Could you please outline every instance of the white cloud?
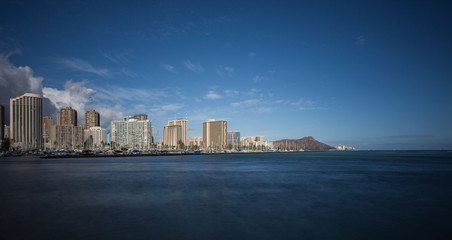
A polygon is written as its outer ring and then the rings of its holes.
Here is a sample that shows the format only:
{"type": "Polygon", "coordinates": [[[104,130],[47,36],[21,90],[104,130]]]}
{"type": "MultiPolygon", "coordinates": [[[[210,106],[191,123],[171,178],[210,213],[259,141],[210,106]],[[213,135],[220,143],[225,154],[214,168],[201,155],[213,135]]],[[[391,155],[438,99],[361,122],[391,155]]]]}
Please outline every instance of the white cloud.
{"type": "Polygon", "coordinates": [[[173,73],[176,73],[175,68],[174,66],[166,64],[162,64],[161,67],[166,70],[173,73]]]}
{"type": "Polygon", "coordinates": [[[92,105],[92,96],[97,92],[93,89],[85,87],[86,81],[78,82],[73,82],[69,79],[65,84],[63,90],[59,90],[54,88],[43,88],[43,93],[44,97],[49,98],[52,104],[58,109],[60,109],[69,106],[75,109],[79,114],[79,116],[87,111],[92,105]]]}
{"type": "Polygon", "coordinates": [[[135,72],[128,70],[124,68],[122,68],[121,71],[122,74],[125,75],[129,77],[138,77],[138,73],[137,75],[135,72]]]}
{"type": "Polygon", "coordinates": [[[57,60],[63,64],[63,65],[76,71],[92,73],[98,75],[102,77],[111,77],[111,74],[109,70],[105,68],[96,68],[87,62],[80,59],[74,58],[61,58],[57,60]]]}
{"type": "Polygon", "coordinates": [[[204,68],[199,64],[194,64],[188,60],[184,62],[185,67],[189,70],[195,72],[199,72],[204,71],[204,68]]]}
{"type": "Polygon", "coordinates": [[[125,117],[124,108],[120,105],[118,104],[114,106],[93,106],[93,110],[94,108],[100,114],[101,118],[101,124],[104,128],[111,124],[109,123],[113,120],[121,120],[125,117]]]}
{"type": "Polygon", "coordinates": [[[97,88],[97,92],[96,97],[99,99],[103,100],[120,102],[125,101],[147,102],[153,100],[158,100],[168,95],[166,91],[158,89],[152,89],[132,88],[128,88],[116,86],[108,86],[105,88],[97,88]]]}
{"type": "Polygon", "coordinates": [[[226,67],[225,65],[224,70],[230,73],[233,73],[234,72],[234,68],[227,66],[226,67]]]}
{"type": "Polygon", "coordinates": [[[263,78],[260,76],[255,75],[257,76],[253,77],[253,81],[256,83],[262,81],[263,78]]]}
{"type": "Polygon", "coordinates": [[[228,90],[224,90],[224,94],[228,97],[237,97],[239,95],[239,91],[235,90],[226,89],[228,90]]]}
{"type": "Polygon", "coordinates": [[[208,91],[208,92],[204,97],[204,99],[207,99],[214,100],[222,98],[222,96],[218,94],[214,91],[208,91]]]}
{"type": "Polygon", "coordinates": [[[99,53],[112,62],[117,63],[115,64],[132,63],[133,56],[134,50],[127,50],[119,54],[113,54],[102,52],[99,53]]]}
{"type": "Polygon", "coordinates": [[[169,112],[174,112],[179,110],[183,108],[185,106],[182,104],[175,103],[177,104],[167,104],[155,105],[151,110],[153,114],[153,115],[160,116],[166,115],[169,112]]]}
{"type": "Polygon", "coordinates": [[[32,69],[28,66],[24,66],[16,67],[10,62],[8,58],[12,53],[10,53],[5,56],[5,55],[0,54],[0,103],[5,105],[9,105],[9,98],[17,97],[25,93],[36,93],[41,94],[42,90],[42,85],[43,77],[37,77],[33,75],[32,69]]]}
{"type": "Polygon", "coordinates": [[[298,110],[315,110],[324,109],[323,107],[319,107],[315,101],[309,100],[299,99],[298,101],[294,102],[290,102],[291,105],[296,106],[294,107],[298,110]]]}
{"type": "Polygon", "coordinates": [[[249,96],[254,96],[258,93],[262,91],[259,89],[252,88],[248,93],[249,96]]]}
{"type": "Polygon", "coordinates": [[[247,100],[243,100],[245,101],[231,103],[231,106],[235,107],[242,106],[252,106],[257,104],[261,102],[261,99],[249,99],[247,100]]]}
{"type": "Polygon", "coordinates": [[[254,57],[256,54],[254,52],[250,52],[249,55],[250,57],[254,57]]]}

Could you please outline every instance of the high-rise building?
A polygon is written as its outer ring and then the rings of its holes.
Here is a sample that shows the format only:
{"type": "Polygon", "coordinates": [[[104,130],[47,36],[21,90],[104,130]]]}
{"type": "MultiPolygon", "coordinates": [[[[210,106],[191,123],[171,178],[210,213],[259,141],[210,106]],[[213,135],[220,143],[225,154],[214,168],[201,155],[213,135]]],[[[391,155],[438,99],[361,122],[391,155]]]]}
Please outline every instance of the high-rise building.
{"type": "Polygon", "coordinates": [[[100,114],[94,110],[90,110],[85,113],[85,129],[90,129],[91,127],[95,127],[100,126],[100,114]]]}
{"type": "Polygon", "coordinates": [[[76,110],[71,108],[72,107],[67,107],[62,109],[61,109],[58,114],[57,121],[57,125],[64,126],[77,126],[77,112],[76,110]]]}
{"type": "Polygon", "coordinates": [[[209,148],[209,147],[218,149],[227,147],[226,146],[227,138],[227,121],[223,120],[220,120],[216,121],[212,119],[207,120],[207,122],[203,122],[203,143],[205,148],[209,148]]]}
{"type": "Polygon", "coordinates": [[[228,146],[230,144],[234,147],[238,147],[240,144],[240,132],[238,131],[228,131],[227,134],[227,142],[228,146]]]}
{"type": "Polygon", "coordinates": [[[43,145],[42,137],[43,139],[42,129],[43,101],[42,94],[26,93],[24,95],[10,99],[10,130],[11,146],[16,148],[27,149],[41,149],[43,145]]]}
{"type": "Polygon", "coordinates": [[[55,139],[57,149],[62,149],[69,150],[80,149],[84,148],[84,138],[83,136],[84,132],[83,126],[77,126],[77,111],[71,107],[67,107],[60,110],[58,114],[58,119],[56,127],[56,141],[55,139]]]}
{"type": "Polygon", "coordinates": [[[66,126],[56,125],[56,144],[55,148],[59,149],[70,150],[79,149],[83,149],[84,147],[84,136],[83,138],[84,131],[83,126],[66,126]]]}
{"type": "Polygon", "coordinates": [[[146,114],[139,114],[132,117],[135,118],[139,120],[148,120],[148,115],[146,114]]]}
{"type": "Polygon", "coordinates": [[[43,135],[44,145],[46,149],[52,149],[55,147],[56,143],[56,124],[55,126],[53,117],[48,116],[44,116],[46,117],[43,117],[43,135]]]}
{"type": "Polygon", "coordinates": [[[105,128],[97,127],[92,127],[89,129],[85,129],[84,132],[84,140],[86,148],[91,149],[96,149],[103,148],[106,143],[107,145],[107,131],[105,128]]]}
{"type": "Polygon", "coordinates": [[[179,140],[181,140],[182,132],[182,127],[179,125],[165,125],[163,131],[163,144],[168,146],[170,147],[174,147],[178,146],[179,140]]]}
{"type": "Polygon", "coordinates": [[[151,122],[148,120],[139,120],[133,117],[127,117],[122,121],[112,121],[111,124],[110,140],[112,148],[132,148],[147,149],[151,147],[152,141],[151,133],[152,129],[151,122]]]}
{"type": "Polygon", "coordinates": [[[164,125],[163,143],[164,145],[173,146],[178,146],[180,140],[185,145],[189,144],[188,143],[187,138],[187,126],[188,120],[184,119],[178,119],[176,120],[168,121],[168,125],[164,125]]]}

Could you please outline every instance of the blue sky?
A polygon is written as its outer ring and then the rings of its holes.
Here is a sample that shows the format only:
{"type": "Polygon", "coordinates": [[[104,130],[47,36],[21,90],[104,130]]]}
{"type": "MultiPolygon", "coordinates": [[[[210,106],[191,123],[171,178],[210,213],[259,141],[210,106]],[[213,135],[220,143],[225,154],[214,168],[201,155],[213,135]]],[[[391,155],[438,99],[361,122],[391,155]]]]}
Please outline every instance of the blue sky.
{"type": "Polygon", "coordinates": [[[167,120],[188,116],[191,136],[202,136],[202,122],[210,118],[228,120],[228,129],[241,131],[242,136],[263,135],[266,140],[311,136],[330,145],[344,144],[362,149],[452,149],[452,27],[452,5],[446,1],[198,1],[82,1],[78,2],[46,1],[2,1],[0,11],[0,68],[1,104],[9,106],[9,98],[31,91],[43,93],[46,98],[45,114],[54,115],[59,107],[72,106],[79,111],[79,121],[83,121],[84,111],[94,108],[101,113],[102,126],[108,127],[110,120],[146,112],[160,137],[167,120]]]}

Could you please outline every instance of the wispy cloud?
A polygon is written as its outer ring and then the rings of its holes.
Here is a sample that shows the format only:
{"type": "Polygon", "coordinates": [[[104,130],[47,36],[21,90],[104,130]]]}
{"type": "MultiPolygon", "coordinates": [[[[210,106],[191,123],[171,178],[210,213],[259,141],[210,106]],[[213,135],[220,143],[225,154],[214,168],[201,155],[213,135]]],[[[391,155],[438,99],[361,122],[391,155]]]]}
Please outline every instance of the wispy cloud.
{"type": "Polygon", "coordinates": [[[86,72],[98,75],[102,77],[111,77],[111,73],[108,69],[104,68],[96,68],[89,63],[80,59],[76,58],[62,58],[58,59],[58,61],[65,66],[72,69],[76,71],[85,72],[86,72]]]}
{"type": "Polygon", "coordinates": [[[234,72],[234,68],[227,66],[225,66],[224,69],[225,70],[228,72],[233,73],[234,72]]]}
{"type": "Polygon", "coordinates": [[[260,76],[255,75],[257,76],[253,77],[253,81],[256,83],[262,81],[263,78],[260,76]]]}
{"type": "Polygon", "coordinates": [[[134,51],[132,50],[127,50],[122,53],[118,54],[113,54],[102,52],[100,52],[100,54],[112,62],[117,64],[130,63],[132,62],[133,55],[134,51]]]}
{"type": "Polygon", "coordinates": [[[183,104],[175,103],[172,103],[168,104],[164,104],[156,105],[150,109],[152,111],[153,115],[159,116],[163,116],[169,113],[170,112],[174,112],[179,110],[183,108],[184,106],[183,104]]]}
{"type": "Polygon", "coordinates": [[[235,90],[227,89],[228,90],[224,90],[224,92],[225,96],[230,97],[237,97],[239,95],[239,91],[235,90]]]}
{"type": "Polygon", "coordinates": [[[97,88],[97,92],[96,97],[102,100],[112,101],[119,102],[127,101],[144,102],[155,101],[168,96],[168,94],[165,90],[157,89],[129,88],[111,85],[103,88],[97,88]]]}
{"type": "Polygon", "coordinates": [[[316,110],[325,109],[322,107],[318,106],[316,102],[311,100],[307,100],[301,99],[295,102],[290,102],[290,104],[296,108],[298,110],[316,110]]]}
{"type": "Polygon", "coordinates": [[[250,52],[249,55],[250,57],[254,57],[256,54],[254,52],[250,52]]]}
{"type": "Polygon", "coordinates": [[[124,68],[121,69],[121,74],[125,75],[129,77],[139,77],[137,76],[139,75],[134,72],[130,70],[128,70],[124,68]]]}
{"type": "Polygon", "coordinates": [[[242,106],[250,106],[258,104],[258,103],[262,101],[259,99],[250,99],[242,101],[239,102],[235,102],[231,103],[231,106],[235,107],[242,106]]]}
{"type": "Polygon", "coordinates": [[[249,96],[253,96],[258,95],[256,94],[261,92],[261,90],[259,89],[252,88],[248,93],[249,96]]]}
{"type": "Polygon", "coordinates": [[[188,60],[184,62],[185,67],[189,70],[195,72],[200,72],[204,71],[203,65],[202,67],[200,64],[194,64],[190,61],[188,60]]]}
{"type": "Polygon", "coordinates": [[[173,73],[176,73],[175,68],[174,66],[166,64],[162,64],[161,67],[166,70],[173,73]]]}
{"type": "Polygon", "coordinates": [[[204,97],[204,99],[214,100],[222,98],[222,96],[214,91],[208,91],[204,97]]]}
{"type": "Polygon", "coordinates": [[[362,35],[358,36],[356,39],[356,43],[359,45],[364,45],[366,41],[365,37],[362,35]]]}

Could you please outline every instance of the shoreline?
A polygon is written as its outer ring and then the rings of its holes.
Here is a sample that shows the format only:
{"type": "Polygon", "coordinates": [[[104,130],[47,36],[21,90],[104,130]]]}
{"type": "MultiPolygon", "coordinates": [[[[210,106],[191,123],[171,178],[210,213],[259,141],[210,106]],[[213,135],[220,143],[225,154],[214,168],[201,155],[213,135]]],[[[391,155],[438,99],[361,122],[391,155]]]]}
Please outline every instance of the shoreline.
{"type": "Polygon", "coordinates": [[[239,152],[202,152],[198,153],[192,152],[156,152],[137,154],[132,153],[120,154],[83,154],[79,153],[75,154],[55,155],[43,154],[42,155],[38,154],[28,154],[14,155],[16,154],[8,155],[3,155],[0,157],[9,158],[21,157],[26,156],[37,157],[41,159],[69,158],[98,158],[121,157],[131,157],[150,156],[148,157],[157,156],[171,156],[194,155],[214,155],[237,154],[261,154],[284,153],[298,153],[307,152],[305,153],[314,152],[328,152],[326,151],[269,151],[245,152],[241,151],[239,152]]]}
{"type": "MultiPolygon", "coordinates": [[[[89,154],[67,155],[56,155],[44,156],[40,156],[41,159],[64,158],[92,158],[115,157],[131,157],[154,156],[171,156],[194,155],[215,155],[238,154],[251,154],[286,153],[295,153],[304,152],[302,151],[282,152],[278,152],[274,151],[276,152],[208,152],[204,153],[184,152],[159,152],[155,153],[135,154],[119,154],[103,155],[89,154]]],[[[313,151],[304,151],[307,152],[315,152],[313,151]]],[[[322,151],[317,151],[320,152],[322,151]]]]}

